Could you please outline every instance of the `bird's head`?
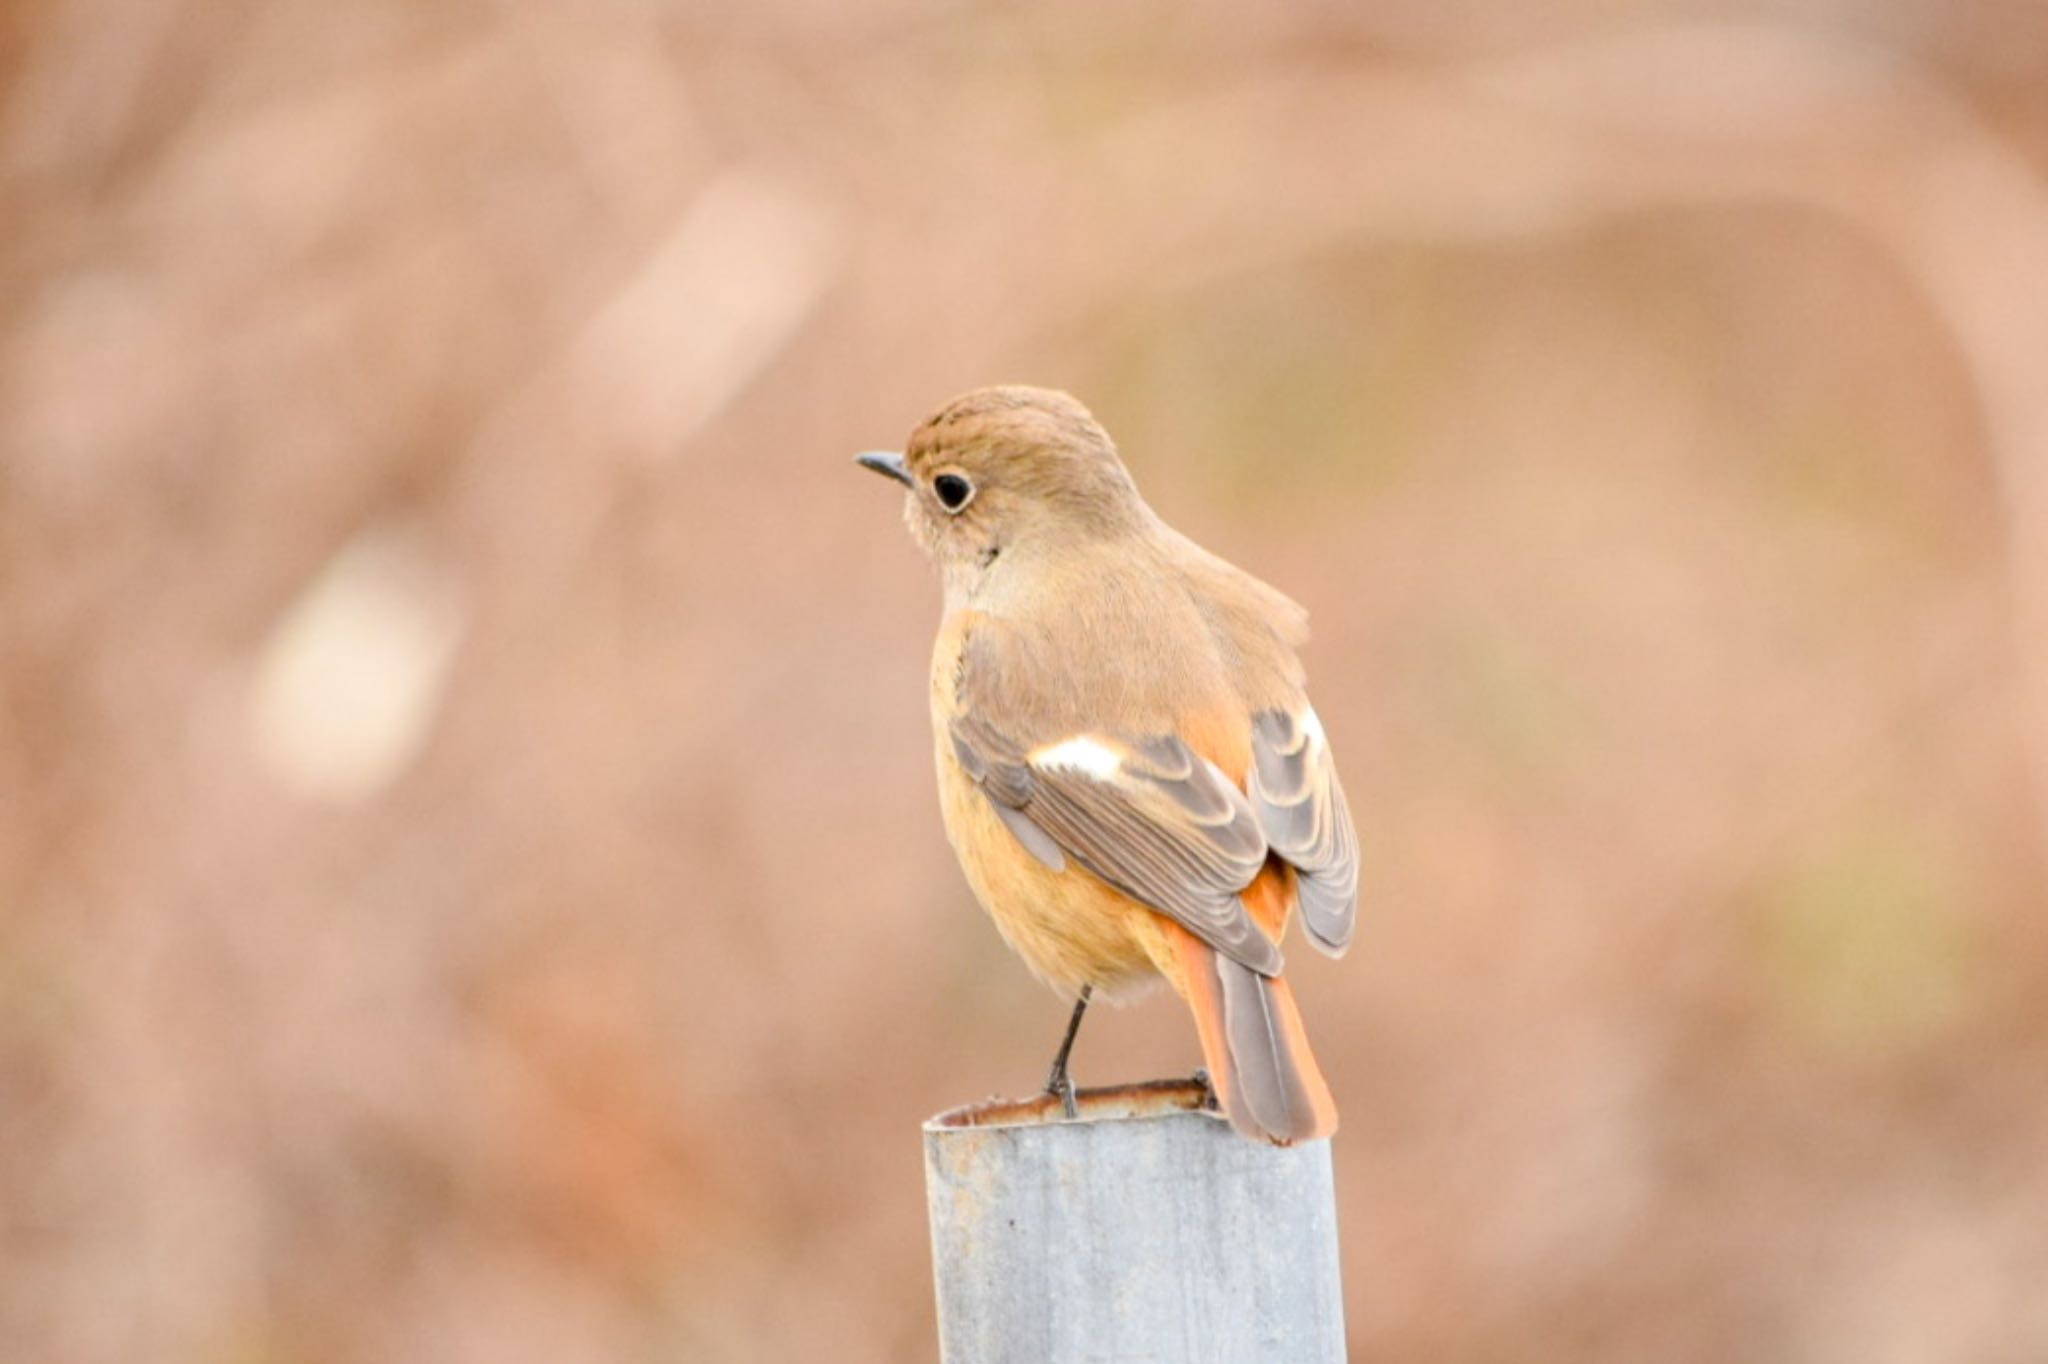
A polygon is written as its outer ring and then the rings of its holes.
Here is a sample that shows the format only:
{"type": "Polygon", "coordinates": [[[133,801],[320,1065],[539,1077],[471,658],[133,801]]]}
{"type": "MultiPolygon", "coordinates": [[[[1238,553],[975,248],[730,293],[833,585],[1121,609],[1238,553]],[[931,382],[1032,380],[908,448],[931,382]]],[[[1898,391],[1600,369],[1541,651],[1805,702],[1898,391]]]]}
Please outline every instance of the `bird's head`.
{"type": "Polygon", "coordinates": [[[983,387],[952,400],[913,429],[903,452],[870,452],[857,457],[859,464],[901,482],[907,489],[906,522],[950,586],[964,585],[989,572],[1004,555],[1033,554],[1052,546],[1113,537],[1143,528],[1151,516],[1106,432],[1081,403],[1063,392],[1024,386],[983,387]]]}

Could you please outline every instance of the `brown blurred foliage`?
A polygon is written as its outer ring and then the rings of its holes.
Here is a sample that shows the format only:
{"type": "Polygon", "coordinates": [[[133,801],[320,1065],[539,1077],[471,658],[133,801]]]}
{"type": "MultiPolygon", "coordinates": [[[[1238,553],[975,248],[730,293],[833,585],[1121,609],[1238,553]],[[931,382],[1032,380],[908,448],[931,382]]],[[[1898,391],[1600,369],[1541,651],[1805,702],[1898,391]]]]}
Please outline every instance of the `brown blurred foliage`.
{"type": "MultiPolygon", "coordinates": [[[[937,829],[922,688],[937,594],[896,523],[896,498],[849,465],[961,388],[1014,379],[1068,386],[1097,408],[1161,512],[1313,609],[1312,678],[1372,854],[1360,946],[1344,964],[1299,955],[1303,1004],[1348,1121],[1337,1141],[1352,1335],[1360,1359],[2014,1361],[2048,1358],[2048,382],[2048,10],[2021,4],[1681,5],[1092,6],[11,0],[0,25],[0,1359],[49,1361],[882,1361],[932,1354],[917,1122],[943,1105],[1035,1084],[1063,1018],[974,910],[937,829]]],[[[1077,1058],[1083,1083],[1187,1069],[1196,1051],[1180,1011],[1162,1002],[1097,1017],[1077,1058]]]]}

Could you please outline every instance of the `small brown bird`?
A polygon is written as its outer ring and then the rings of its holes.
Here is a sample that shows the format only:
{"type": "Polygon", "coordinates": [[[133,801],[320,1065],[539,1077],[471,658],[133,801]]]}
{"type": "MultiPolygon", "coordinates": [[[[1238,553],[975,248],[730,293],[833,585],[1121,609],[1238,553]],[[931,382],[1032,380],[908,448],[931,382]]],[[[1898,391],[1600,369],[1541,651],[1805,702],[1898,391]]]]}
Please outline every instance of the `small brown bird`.
{"type": "Polygon", "coordinates": [[[904,453],[863,453],[858,462],[907,486],[906,523],[941,571],[945,604],[930,679],[943,824],[970,884],[1008,942],[1043,980],[1078,999],[1047,1086],[1073,1105],[1065,1063],[1090,996],[1164,977],[1192,1009],[1212,1086],[1238,1132],[1282,1145],[1331,1134],[1338,1114],[1305,1035],[1277,945],[1298,905],[1308,939],[1337,956],[1352,938],[1357,894],[1357,840],[1323,729],[1307,699],[1296,647],[1306,636],[1306,612],[1292,600],[1176,533],[1144,503],[1107,434],[1080,403],[1062,392],[1015,386],[981,389],[955,399],[913,430],[904,453]]]}

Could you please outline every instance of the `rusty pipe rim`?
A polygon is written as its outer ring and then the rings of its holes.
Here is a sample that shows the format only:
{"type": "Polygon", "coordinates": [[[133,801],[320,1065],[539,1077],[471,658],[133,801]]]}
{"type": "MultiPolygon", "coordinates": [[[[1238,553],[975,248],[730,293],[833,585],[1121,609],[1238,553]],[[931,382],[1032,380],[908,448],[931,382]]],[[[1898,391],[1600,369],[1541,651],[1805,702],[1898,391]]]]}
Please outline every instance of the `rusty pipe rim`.
{"type": "Polygon", "coordinates": [[[1172,1079],[1076,1090],[1076,1117],[1068,1119],[1058,1096],[1048,1093],[1021,1100],[995,1097],[937,1113],[923,1125],[926,1132],[934,1133],[979,1128],[1020,1127],[1066,1122],[1130,1121],[1187,1113],[1221,1118],[1214,1110],[1205,1106],[1208,1096],[1204,1087],[1193,1079],[1172,1079]]]}

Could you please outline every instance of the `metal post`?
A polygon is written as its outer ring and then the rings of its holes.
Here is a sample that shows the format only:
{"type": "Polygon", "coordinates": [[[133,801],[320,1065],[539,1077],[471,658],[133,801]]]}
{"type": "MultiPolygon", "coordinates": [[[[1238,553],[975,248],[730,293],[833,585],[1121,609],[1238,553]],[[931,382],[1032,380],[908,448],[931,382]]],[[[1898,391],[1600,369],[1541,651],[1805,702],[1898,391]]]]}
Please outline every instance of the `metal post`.
{"type": "Polygon", "coordinates": [[[1327,1141],[1283,1149],[1245,1140],[1200,1107],[1203,1091],[1191,1082],[1081,1091],[1078,1118],[1065,1120],[1056,1098],[977,1105],[938,1115],[923,1128],[942,1364],[1197,1364],[1325,1364],[1346,1359],[1331,1162],[1327,1141]]]}

